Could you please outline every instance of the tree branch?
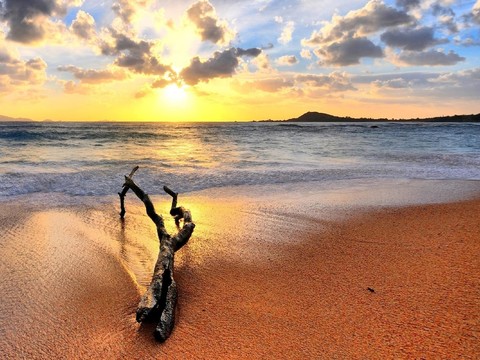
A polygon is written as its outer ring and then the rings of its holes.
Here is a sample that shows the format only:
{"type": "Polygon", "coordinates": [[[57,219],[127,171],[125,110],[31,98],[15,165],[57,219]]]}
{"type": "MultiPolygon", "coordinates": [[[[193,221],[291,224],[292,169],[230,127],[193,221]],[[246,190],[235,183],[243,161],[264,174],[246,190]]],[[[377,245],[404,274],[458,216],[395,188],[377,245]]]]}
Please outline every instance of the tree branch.
{"type": "Polygon", "coordinates": [[[170,335],[174,325],[175,319],[175,310],[178,294],[177,286],[173,277],[174,271],[174,256],[175,252],[187,243],[191,236],[195,227],[190,211],[182,207],[177,207],[178,194],[165,186],[164,189],[172,198],[172,203],[170,214],[174,217],[176,225],[179,230],[175,236],[171,237],[166,230],[164,224],[163,217],[157,214],[153,204],[148,195],[131,179],[138,167],[137,165],[132,171],[129,176],[125,176],[125,181],[121,194],[119,192],[122,212],[120,214],[122,220],[125,213],[124,202],[125,195],[130,188],[140,200],[144,203],[147,214],[157,227],[157,233],[160,243],[160,247],[151,282],[141,299],[137,308],[136,317],[137,321],[141,322],[153,314],[157,308],[160,312],[160,319],[154,333],[156,338],[160,341],[165,341],[170,335]],[[180,230],[180,220],[183,219],[183,226],[180,230]]]}
{"type": "Polygon", "coordinates": [[[195,226],[193,222],[191,214],[189,210],[182,207],[176,207],[178,197],[178,193],[176,193],[166,186],[164,186],[164,191],[172,197],[172,203],[170,213],[174,218],[176,224],[179,229],[178,233],[172,238],[175,252],[186,244],[190,238],[194,230],[195,226]],[[180,229],[180,221],[181,219],[185,220],[182,229],[180,229]]]}
{"type": "MultiPolygon", "coordinates": [[[[126,210],[125,211],[124,201],[125,197],[129,189],[128,187],[124,185],[122,191],[118,193],[118,194],[120,198],[120,206],[121,210],[120,212],[120,216],[123,220],[126,210]]],[[[132,178],[135,173],[139,168],[139,166],[135,166],[127,177],[132,178]]]]}

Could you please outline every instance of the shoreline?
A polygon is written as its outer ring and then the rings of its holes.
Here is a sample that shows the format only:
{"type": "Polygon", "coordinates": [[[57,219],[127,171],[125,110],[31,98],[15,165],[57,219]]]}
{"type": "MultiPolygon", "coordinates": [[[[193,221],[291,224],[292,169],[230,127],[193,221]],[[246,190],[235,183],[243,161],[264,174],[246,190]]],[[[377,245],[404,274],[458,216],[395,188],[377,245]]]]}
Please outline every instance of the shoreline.
{"type": "MultiPolygon", "coordinates": [[[[209,191],[181,196],[179,203],[190,208],[197,227],[188,245],[176,254],[175,277],[180,288],[176,327],[166,344],[155,343],[150,325],[139,326],[134,319],[138,299],[150,279],[158,248],[154,231],[143,209],[133,196],[129,197],[125,225],[121,226],[116,215],[117,202],[40,209],[26,203],[0,203],[0,227],[5,236],[0,245],[2,258],[7,260],[0,266],[2,303],[0,350],[9,358],[48,358],[131,357],[280,358],[404,358],[425,357],[476,358],[480,353],[480,272],[480,250],[479,235],[480,193],[472,188],[461,201],[428,204],[389,202],[382,190],[374,195],[368,183],[349,191],[342,188],[328,192],[313,189],[302,198],[294,190],[287,196],[280,195],[285,189],[280,188],[257,198],[259,191],[232,189],[232,194],[209,191]]],[[[167,217],[168,199],[153,197],[159,213],[164,214],[169,230],[173,232],[173,221],[167,217]]],[[[396,198],[416,199],[397,190],[396,198]]],[[[443,192],[430,183],[431,195],[443,192]]]]}

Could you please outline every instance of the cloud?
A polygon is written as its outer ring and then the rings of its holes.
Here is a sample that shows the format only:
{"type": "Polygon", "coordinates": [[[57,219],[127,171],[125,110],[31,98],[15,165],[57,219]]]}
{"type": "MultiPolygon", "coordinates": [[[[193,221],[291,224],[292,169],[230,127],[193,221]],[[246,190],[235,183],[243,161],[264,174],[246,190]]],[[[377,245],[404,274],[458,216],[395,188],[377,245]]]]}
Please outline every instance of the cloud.
{"type": "Polygon", "coordinates": [[[293,21],[288,21],[285,25],[279,38],[278,37],[278,42],[285,45],[286,44],[288,44],[292,39],[292,35],[295,29],[295,25],[293,21]]]}
{"type": "Polygon", "coordinates": [[[461,38],[455,39],[455,44],[467,47],[474,46],[480,46],[480,39],[471,37],[466,37],[462,39],[461,38]]]}
{"type": "Polygon", "coordinates": [[[196,27],[203,41],[210,41],[216,44],[228,44],[234,35],[233,31],[229,29],[227,23],[218,19],[215,9],[211,3],[207,0],[199,0],[190,7],[187,11],[187,15],[190,20],[196,27]]]}
{"type": "Polygon", "coordinates": [[[310,46],[314,47],[320,45],[339,41],[348,38],[357,37],[368,34],[374,33],[383,29],[404,24],[412,23],[414,19],[404,11],[387,6],[383,2],[376,0],[371,0],[361,9],[349,12],[346,16],[333,16],[332,21],[324,25],[322,29],[313,32],[309,39],[303,39],[302,44],[306,46],[310,46]]]}
{"type": "Polygon", "coordinates": [[[302,58],[307,59],[312,59],[312,54],[310,50],[306,49],[302,49],[300,54],[302,58]]]}
{"type": "Polygon", "coordinates": [[[277,64],[281,66],[292,66],[298,63],[298,60],[295,55],[286,55],[277,59],[277,64]]]}
{"type": "Polygon", "coordinates": [[[272,69],[268,55],[266,53],[262,52],[260,55],[255,58],[252,62],[257,68],[263,71],[271,71],[272,69]]]}
{"type": "Polygon", "coordinates": [[[238,56],[256,57],[262,53],[262,50],[258,48],[251,48],[247,49],[237,48],[236,51],[237,56],[238,56]]]}
{"type": "Polygon", "coordinates": [[[151,3],[151,0],[117,0],[111,7],[114,13],[126,24],[130,24],[133,18],[137,11],[141,7],[145,7],[151,3]]]}
{"type": "Polygon", "coordinates": [[[44,60],[38,57],[25,61],[15,56],[4,47],[0,47],[0,92],[18,92],[20,89],[43,84],[46,80],[46,73],[47,65],[44,60]]]}
{"type": "Polygon", "coordinates": [[[155,43],[143,40],[137,40],[132,38],[111,28],[108,29],[111,39],[103,39],[100,44],[100,48],[103,55],[117,56],[114,62],[117,66],[126,68],[133,72],[148,75],[162,75],[171,70],[170,66],[162,64],[158,58],[152,53],[154,44],[155,43]]]}
{"type": "Polygon", "coordinates": [[[152,89],[150,88],[144,88],[134,93],[134,98],[139,99],[143,98],[151,94],[152,93],[152,89]]]}
{"type": "Polygon", "coordinates": [[[437,44],[448,42],[445,40],[434,39],[434,30],[428,26],[416,29],[396,29],[387,31],[381,35],[381,40],[391,47],[397,47],[405,50],[420,51],[437,44]]]}
{"type": "Polygon", "coordinates": [[[460,56],[456,53],[452,51],[450,51],[447,53],[433,49],[428,51],[422,52],[402,51],[394,60],[394,62],[400,65],[428,66],[454,65],[460,62],[465,60],[465,58],[460,56]]]}
{"type": "Polygon", "coordinates": [[[77,36],[82,39],[87,40],[91,40],[96,38],[95,20],[91,15],[81,9],[78,13],[76,17],[72,23],[70,27],[70,31],[71,31],[77,36]]]}
{"type": "Polygon", "coordinates": [[[161,78],[156,80],[151,84],[151,88],[164,88],[169,85],[172,84],[173,81],[168,79],[161,78]]]}
{"type": "Polygon", "coordinates": [[[7,39],[18,42],[28,44],[43,40],[48,34],[52,24],[48,18],[52,16],[62,16],[66,14],[67,6],[77,3],[67,2],[62,2],[55,0],[3,0],[3,9],[1,9],[0,20],[5,20],[9,27],[7,35],[7,39]]]}
{"type": "Polygon", "coordinates": [[[325,89],[329,91],[333,91],[338,92],[350,90],[356,90],[352,83],[349,75],[344,72],[335,71],[327,75],[306,74],[302,75],[296,75],[295,80],[300,83],[303,83],[310,87],[321,88],[325,89]]]}
{"type": "Polygon", "coordinates": [[[258,80],[245,83],[241,90],[243,93],[247,89],[254,89],[262,91],[267,92],[273,93],[281,91],[285,89],[292,88],[294,87],[294,81],[290,79],[286,79],[281,77],[277,77],[275,78],[271,78],[258,80]]]}
{"type": "Polygon", "coordinates": [[[438,98],[443,98],[448,100],[455,99],[457,100],[462,99],[470,99],[474,101],[478,101],[478,95],[480,92],[480,68],[475,68],[453,73],[445,73],[440,75],[431,81],[430,96],[434,96],[438,98]]]}
{"type": "Polygon", "coordinates": [[[387,97],[390,96],[396,101],[399,99],[416,99],[420,104],[427,99],[432,99],[440,104],[445,104],[454,99],[456,101],[467,100],[476,100],[480,91],[480,67],[456,72],[412,72],[389,74],[382,74],[360,75],[352,78],[353,84],[366,85],[372,85],[377,91],[381,91],[383,96],[387,97]]]}
{"type": "Polygon", "coordinates": [[[205,61],[203,61],[198,57],[192,58],[190,65],[181,71],[180,76],[187,84],[194,85],[201,81],[206,82],[214,78],[221,78],[230,77],[234,74],[239,63],[239,57],[244,56],[249,56],[253,57],[257,56],[261,53],[261,49],[248,49],[246,50],[234,48],[230,48],[221,52],[217,51],[214,53],[212,57],[205,61]]]}
{"type": "Polygon", "coordinates": [[[477,100],[480,89],[480,67],[478,67],[457,72],[439,73],[434,77],[430,78],[425,96],[433,96],[437,98],[443,98],[448,100],[455,99],[470,99],[477,100]]]}
{"type": "Polygon", "coordinates": [[[440,3],[436,3],[431,6],[433,16],[437,16],[438,22],[448,29],[449,33],[456,33],[459,31],[456,22],[455,17],[455,13],[450,7],[446,7],[439,4],[440,3]]]}
{"type": "Polygon", "coordinates": [[[336,42],[329,45],[315,50],[315,54],[322,59],[324,64],[338,66],[343,66],[359,64],[361,58],[380,58],[384,56],[382,49],[374,44],[368,39],[364,37],[358,38],[351,38],[344,40],[341,42],[336,42]]]}
{"type": "Polygon", "coordinates": [[[404,79],[402,78],[394,78],[396,79],[384,80],[377,80],[372,83],[375,86],[379,88],[401,89],[410,87],[410,83],[404,79]]]}
{"type": "Polygon", "coordinates": [[[65,66],[60,66],[56,69],[59,71],[69,72],[73,74],[75,78],[79,80],[83,83],[90,84],[97,84],[114,81],[122,80],[128,77],[127,76],[124,71],[112,70],[107,69],[103,70],[87,69],[80,68],[72,65],[65,66]]]}
{"type": "Polygon", "coordinates": [[[355,84],[368,84],[376,82],[381,83],[389,83],[393,81],[399,81],[399,79],[410,84],[428,84],[429,80],[438,76],[439,75],[435,73],[425,72],[407,72],[405,73],[379,74],[363,75],[359,75],[352,77],[352,82],[355,84]]]}
{"type": "Polygon", "coordinates": [[[475,23],[480,24],[480,0],[477,0],[477,1],[474,5],[472,9],[472,18],[475,23]]]}
{"type": "Polygon", "coordinates": [[[396,0],[396,4],[397,6],[408,10],[414,8],[419,7],[420,5],[420,0],[396,0]]]}
{"type": "Polygon", "coordinates": [[[440,75],[432,81],[438,83],[442,83],[457,86],[463,86],[469,83],[476,83],[476,86],[480,86],[480,67],[466,70],[455,73],[444,73],[440,75]]]}

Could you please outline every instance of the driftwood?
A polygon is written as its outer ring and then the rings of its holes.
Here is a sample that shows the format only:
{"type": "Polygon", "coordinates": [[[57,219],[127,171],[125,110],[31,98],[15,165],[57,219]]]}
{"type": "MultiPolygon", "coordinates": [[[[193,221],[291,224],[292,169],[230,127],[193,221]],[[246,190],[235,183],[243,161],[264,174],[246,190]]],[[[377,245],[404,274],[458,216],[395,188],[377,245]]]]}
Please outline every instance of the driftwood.
{"type": "MultiPolygon", "coordinates": [[[[129,187],[124,184],[121,192],[118,193],[118,194],[120,198],[120,209],[121,207],[120,213],[120,217],[123,219],[125,215],[126,212],[124,202],[125,197],[129,189],[129,187]]],[[[135,173],[139,168],[139,166],[135,166],[132,170],[128,176],[128,178],[130,178],[131,179],[135,173]]]]}
{"type": "Polygon", "coordinates": [[[125,176],[125,182],[121,193],[119,193],[121,210],[120,215],[123,220],[125,214],[124,199],[130,188],[140,200],[144,203],[147,214],[156,226],[160,245],[159,253],[150,285],[141,299],[136,312],[136,318],[137,322],[141,322],[148,318],[155,313],[160,313],[160,319],[154,333],[155,337],[160,341],[165,341],[170,335],[174,325],[175,319],[175,311],[177,300],[177,285],[174,279],[174,256],[175,252],[187,243],[191,236],[195,227],[190,211],[182,207],[177,207],[178,194],[165,186],[164,191],[172,197],[172,204],[170,213],[174,218],[179,232],[173,236],[169,235],[165,228],[163,217],[156,213],[154,206],[149,197],[132,179],[133,175],[139,167],[135,167],[132,171],[129,176],[125,176]],[[180,222],[183,218],[183,227],[180,229],[180,222]]]}

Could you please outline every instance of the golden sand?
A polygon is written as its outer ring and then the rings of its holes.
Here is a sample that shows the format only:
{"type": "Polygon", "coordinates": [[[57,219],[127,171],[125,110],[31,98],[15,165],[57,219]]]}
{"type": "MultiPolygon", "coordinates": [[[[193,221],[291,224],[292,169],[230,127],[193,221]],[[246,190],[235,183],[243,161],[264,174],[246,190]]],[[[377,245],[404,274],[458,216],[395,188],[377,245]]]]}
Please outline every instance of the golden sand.
{"type": "MultiPolygon", "coordinates": [[[[480,358],[480,200],[395,208],[385,207],[349,212],[342,219],[320,217],[311,212],[304,213],[301,206],[290,207],[233,201],[226,203],[201,197],[187,199],[198,226],[189,244],[177,253],[175,277],[180,288],[176,327],[165,344],[158,344],[151,335],[155,324],[139,325],[135,322],[135,309],[141,293],[148,283],[156,256],[157,246],[154,229],[138,204],[127,203],[127,217],[124,225],[119,221],[114,204],[96,207],[60,208],[41,210],[10,204],[0,205],[1,250],[1,273],[0,350],[3,358],[52,359],[124,358],[289,359],[343,359],[428,358],[473,359],[480,358]]],[[[166,201],[157,208],[166,214],[166,201]]]]}

